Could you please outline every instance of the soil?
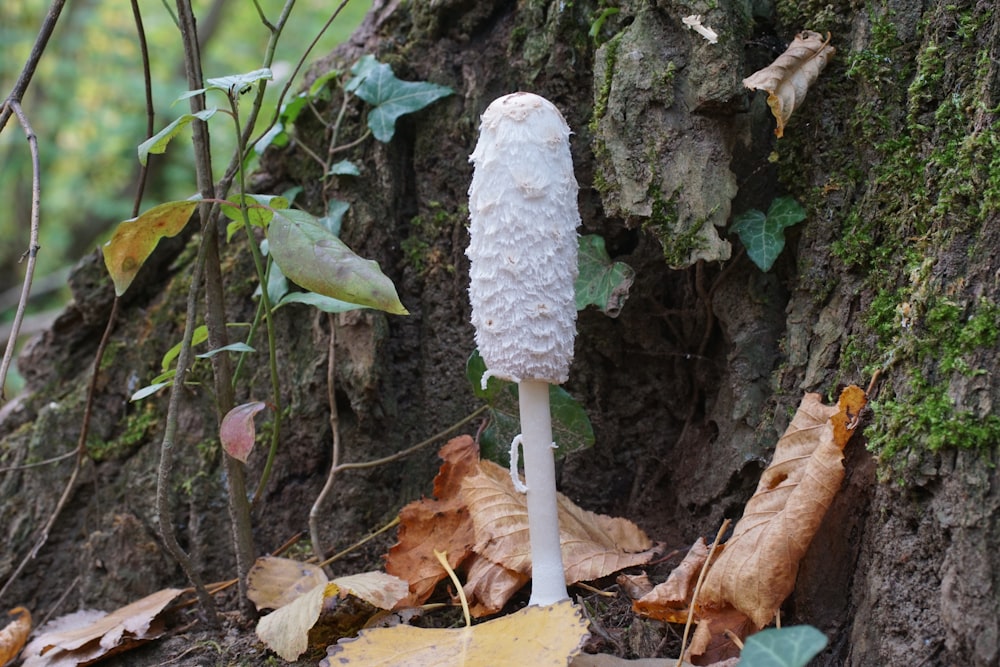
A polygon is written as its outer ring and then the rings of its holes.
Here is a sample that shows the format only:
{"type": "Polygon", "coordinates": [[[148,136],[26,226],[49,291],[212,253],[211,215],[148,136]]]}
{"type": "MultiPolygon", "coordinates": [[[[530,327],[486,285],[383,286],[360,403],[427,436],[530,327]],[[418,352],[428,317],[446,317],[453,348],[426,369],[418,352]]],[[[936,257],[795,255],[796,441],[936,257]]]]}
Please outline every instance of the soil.
{"type": "MultiPolygon", "coordinates": [[[[953,342],[926,317],[950,302],[970,322],[998,301],[996,166],[987,157],[961,158],[998,122],[1000,18],[987,2],[950,3],[955,25],[946,22],[943,1],[713,3],[713,9],[667,0],[626,2],[589,36],[603,2],[451,1],[431,3],[378,2],[352,41],[311,68],[311,78],[372,52],[401,78],[450,85],[457,93],[401,120],[392,143],[367,142],[350,154],[363,176],[336,180],[333,195],[352,204],[341,237],[359,254],[376,260],[394,281],[409,317],[370,312],[336,317],[336,398],[345,461],[367,461],[397,452],[450,426],[478,407],[464,371],[474,346],[467,297],[465,202],[479,115],[493,98],[524,88],[552,99],[575,132],[572,142],[584,232],[603,235],[612,258],[634,267],[638,278],[616,319],[592,309],[580,312],[575,362],[566,388],[589,412],[597,443],[560,463],[560,489],[585,509],[630,518],[675,556],[647,570],[661,580],[698,535],[712,537],[724,518],[738,519],[794,408],[806,390],[833,396],[844,383],[867,384],[875,367],[884,371],[862,434],[848,444],[845,482],[799,570],[797,587],[783,609],[783,624],[812,623],[831,639],[813,665],[995,665],[1000,659],[996,438],[987,417],[999,395],[995,338],[985,332],[953,342]],[[802,25],[832,31],[838,54],[777,142],[766,104],[741,90],[741,77],[771,61],[802,25]],[[794,195],[810,213],[807,222],[788,230],[786,248],[771,271],[761,273],[722,226],[732,213],[766,206],[782,193],[794,195]],[[979,91],[950,135],[922,116],[964,89],[979,91]],[[973,416],[941,424],[928,420],[927,386],[941,386],[951,408],[973,416]],[[680,27],[679,18],[696,10],[727,36],[714,46],[680,27]],[[681,245],[684,228],[701,218],[704,245],[681,245]],[[965,169],[983,201],[950,180],[948,169],[965,169]],[[889,139],[920,131],[921,143],[895,152],[889,139]],[[926,59],[932,42],[948,53],[935,70],[926,59]],[[905,303],[919,318],[911,330],[896,317],[905,303]],[[889,431],[901,446],[896,452],[873,440],[889,431]],[[977,373],[942,366],[944,357],[961,359],[977,373]],[[892,416],[911,405],[909,432],[892,416]],[[685,188],[684,168],[698,172],[697,187],[685,188]],[[890,162],[918,150],[920,165],[890,162]]],[[[162,245],[122,302],[108,349],[97,370],[87,458],[72,494],[43,547],[11,583],[2,604],[28,606],[38,619],[87,607],[114,608],[185,579],[160,542],[154,499],[166,396],[129,404],[128,395],[157,374],[163,354],[180,338],[195,242],[162,245]]],[[[0,462],[7,467],[45,460],[72,450],[79,436],[94,355],[114,298],[97,255],[83,259],[70,279],[75,301],[20,360],[29,388],[0,411],[0,462]]],[[[280,450],[254,525],[257,549],[269,553],[303,530],[331,463],[326,368],[331,319],[302,305],[278,310],[278,358],[285,411],[280,450]]],[[[197,385],[184,394],[173,494],[175,530],[206,581],[228,581],[234,566],[212,398],[197,385]]],[[[438,463],[431,446],[399,462],[341,473],[320,525],[329,554],[389,523],[404,503],[428,493],[438,463]]],[[[193,609],[179,610],[173,635],[108,661],[120,665],[278,665],[255,637],[230,592],[222,596],[223,630],[206,629],[193,609]]],[[[0,580],[11,577],[56,506],[74,462],[68,460],[0,475],[0,580]]],[[[636,618],[624,605],[581,592],[599,612],[588,649],[631,658],[677,655],[677,627],[636,618]]],[[[323,146],[324,125],[305,113],[288,148],[268,149],[252,187],[273,194],[301,185],[300,206],[322,210],[321,171],[297,145],[323,146]]],[[[254,283],[247,249],[238,241],[226,246],[224,261],[229,321],[252,320],[254,283]]],[[[334,575],[378,568],[393,538],[390,532],[332,564],[334,575]]],[[[236,400],[261,399],[270,385],[264,362],[250,365],[236,400]]],[[[249,479],[258,480],[267,454],[259,447],[250,458],[249,479]]],[[[211,373],[205,364],[190,379],[206,383],[211,373]]],[[[347,123],[361,124],[360,108],[351,108],[347,123]]]]}

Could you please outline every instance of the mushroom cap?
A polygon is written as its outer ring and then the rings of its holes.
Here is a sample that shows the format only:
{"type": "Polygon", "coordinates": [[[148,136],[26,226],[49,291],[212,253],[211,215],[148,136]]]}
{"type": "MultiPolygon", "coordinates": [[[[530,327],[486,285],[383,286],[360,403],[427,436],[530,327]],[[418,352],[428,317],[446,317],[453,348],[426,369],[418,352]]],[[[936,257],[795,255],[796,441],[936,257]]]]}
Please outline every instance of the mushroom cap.
{"type": "Polygon", "coordinates": [[[535,94],[518,92],[496,99],[482,115],[479,141],[469,160],[475,165],[469,196],[471,242],[466,252],[471,261],[469,291],[477,345],[488,370],[483,380],[494,375],[511,381],[540,380],[559,385],[567,379],[573,354],[576,314],[574,285],[578,272],[578,191],[569,146],[570,129],[554,104],[535,94]]]}

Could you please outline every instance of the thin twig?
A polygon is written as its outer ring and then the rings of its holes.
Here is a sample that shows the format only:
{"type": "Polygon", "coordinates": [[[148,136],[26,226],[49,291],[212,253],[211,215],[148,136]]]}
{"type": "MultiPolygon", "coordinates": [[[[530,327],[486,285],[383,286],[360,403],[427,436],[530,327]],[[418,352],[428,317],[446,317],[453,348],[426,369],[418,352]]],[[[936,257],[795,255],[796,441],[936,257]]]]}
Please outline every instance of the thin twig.
{"type": "Polygon", "coordinates": [[[22,101],[60,16],[67,0],[53,0],[47,12],[41,28],[30,53],[27,61],[7,98],[7,103],[0,107],[0,132],[2,132],[14,109],[8,102],[20,103],[22,101]]]}
{"type": "MultiPolygon", "coordinates": [[[[152,137],[155,132],[155,110],[152,89],[152,84],[148,46],[138,0],[131,0],[131,4],[142,61],[147,124],[146,131],[146,138],[152,137]]],[[[132,217],[137,217],[140,211],[148,173],[148,161],[145,165],[141,163],[132,212],[132,217]]]]}
{"type": "Polygon", "coordinates": [[[0,592],[0,600],[19,576],[29,561],[35,558],[40,550],[45,544],[52,528],[66,506],[76,486],[76,482],[85,461],[87,452],[86,446],[100,372],[100,364],[114,328],[119,302],[117,297],[113,302],[106,327],[96,353],[83,414],[80,433],[75,451],[76,457],[74,468],[53,511],[29,553],[21,562],[5,583],[0,592]]]}
{"type": "Polygon", "coordinates": [[[713,555],[728,527],[730,523],[730,519],[725,519],[720,527],[699,573],[699,576],[693,591],[688,616],[686,620],[679,656],[675,667],[680,667],[682,664],[696,605],[704,579],[712,561],[713,555]]]}
{"type": "Polygon", "coordinates": [[[404,450],[382,458],[364,462],[343,463],[337,466],[337,471],[370,468],[386,464],[406,457],[438,441],[478,417],[489,409],[489,405],[484,405],[479,408],[448,428],[404,450]]]}
{"type": "Polygon", "coordinates": [[[35,269],[37,253],[40,248],[39,241],[40,217],[40,163],[37,138],[31,125],[17,100],[8,100],[5,106],[15,113],[23,129],[29,145],[32,165],[32,191],[29,238],[29,246],[26,252],[27,260],[21,294],[15,314],[7,344],[0,367],[0,404],[5,401],[5,388],[8,371],[13,360],[16,343],[20,331],[28,301],[35,269]]]}
{"type": "Polygon", "coordinates": [[[326,560],[319,563],[319,567],[325,567],[360,547],[374,538],[396,526],[401,522],[397,514],[393,520],[373,533],[358,541],[347,548],[335,554],[326,560]]]}
{"type": "Polygon", "coordinates": [[[320,514],[327,498],[333,489],[339,462],[340,446],[339,420],[335,392],[336,361],[335,352],[336,325],[334,316],[331,312],[327,317],[329,329],[327,368],[327,399],[330,416],[329,421],[332,433],[332,460],[330,469],[324,486],[312,505],[309,514],[309,528],[313,551],[317,558],[322,560],[326,551],[322,546],[318,523],[320,514]]]}

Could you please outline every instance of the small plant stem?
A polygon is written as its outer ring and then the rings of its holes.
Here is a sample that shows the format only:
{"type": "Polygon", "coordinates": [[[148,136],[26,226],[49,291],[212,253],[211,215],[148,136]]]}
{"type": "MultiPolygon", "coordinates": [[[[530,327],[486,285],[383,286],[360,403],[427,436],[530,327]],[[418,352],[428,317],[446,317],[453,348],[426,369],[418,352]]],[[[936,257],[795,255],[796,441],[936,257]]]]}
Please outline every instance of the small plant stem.
{"type": "MultiPolygon", "coordinates": [[[[273,410],[274,415],[270,446],[264,469],[253,496],[252,504],[255,505],[259,502],[270,476],[280,439],[282,412],[280,385],[277,363],[276,331],[274,325],[272,307],[267,288],[268,274],[249,217],[246,200],[245,172],[241,160],[237,173],[240,197],[240,208],[244,229],[248,238],[248,244],[261,288],[261,304],[267,336],[273,410]]],[[[238,98],[236,93],[231,97],[231,101],[239,154],[244,154],[246,147],[239,117],[238,98]]]]}
{"type": "Polygon", "coordinates": [[[532,564],[532,590],[528,605],[546,606],[568,598],[561,552],[555,479],[555,467],[549,398],[549,383],[536,380],[523,380],[518,385],[523,454],[527,491],[527,506],[532,564]]]}
{"type": "Polygon", "coordinates": [[[184,377],[189,369],[193,354],[191,343],[194,333],[201,276],[204,267],[206,247],[203,243],[199,249],[193,272],[187,300],[186,321],[176,368],[176,379],[171,386],[163,436],[160,449],[161,456],[157,474],[156,497],[156,508],[161,538],[166,548],[182,568],[195,590],[204,614],[212,627],[218,626],[218,619],[214,601],[204,585],[190,558],[179,545],[174,528],[170,489],[176,437],[178,429],[181,397],[184,390],[184,377]]]}
{"type": "Polygon", "coordinates": [[[319,532],[319,518],[327,498],[333,489],[340,453],[339,417],[336,403],[335,388],[336,369],[335,342],[336,323],[334,314],[326,314],[330,331],[328,343],[327,376],[327,398],[330,415],[329,419],[332,436],[332,460],[329,473],[323,488],[310,509],[309,516],[309,528],[313,551],[318,560],[323,560],[325,553],[319,532]]]}
{"type": "Polygon", "coordinates": [[[318,563],[319,567],[325,567],[357,549],[383,533],[399,525],[401,519],[397,516],[391,521],[374,532],[361,539],[353,544],[323,561],[318,563]]]}

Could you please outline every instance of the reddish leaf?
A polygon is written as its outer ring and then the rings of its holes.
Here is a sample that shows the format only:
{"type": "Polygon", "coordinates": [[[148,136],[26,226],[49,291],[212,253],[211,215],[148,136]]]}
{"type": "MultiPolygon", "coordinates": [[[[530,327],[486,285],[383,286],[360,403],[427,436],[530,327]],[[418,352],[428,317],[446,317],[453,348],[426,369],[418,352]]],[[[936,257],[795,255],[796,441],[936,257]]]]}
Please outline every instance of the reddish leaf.
{"type": "Polygon", "coordinates": [[[257,413],[266,408],[266,404],[258,401],[239,405],[228,412],[221,423],[220,430],[220,439],[225,452],[245,464],[254,445],[256,433],[254,422],[254,417],[257,413]]]}

